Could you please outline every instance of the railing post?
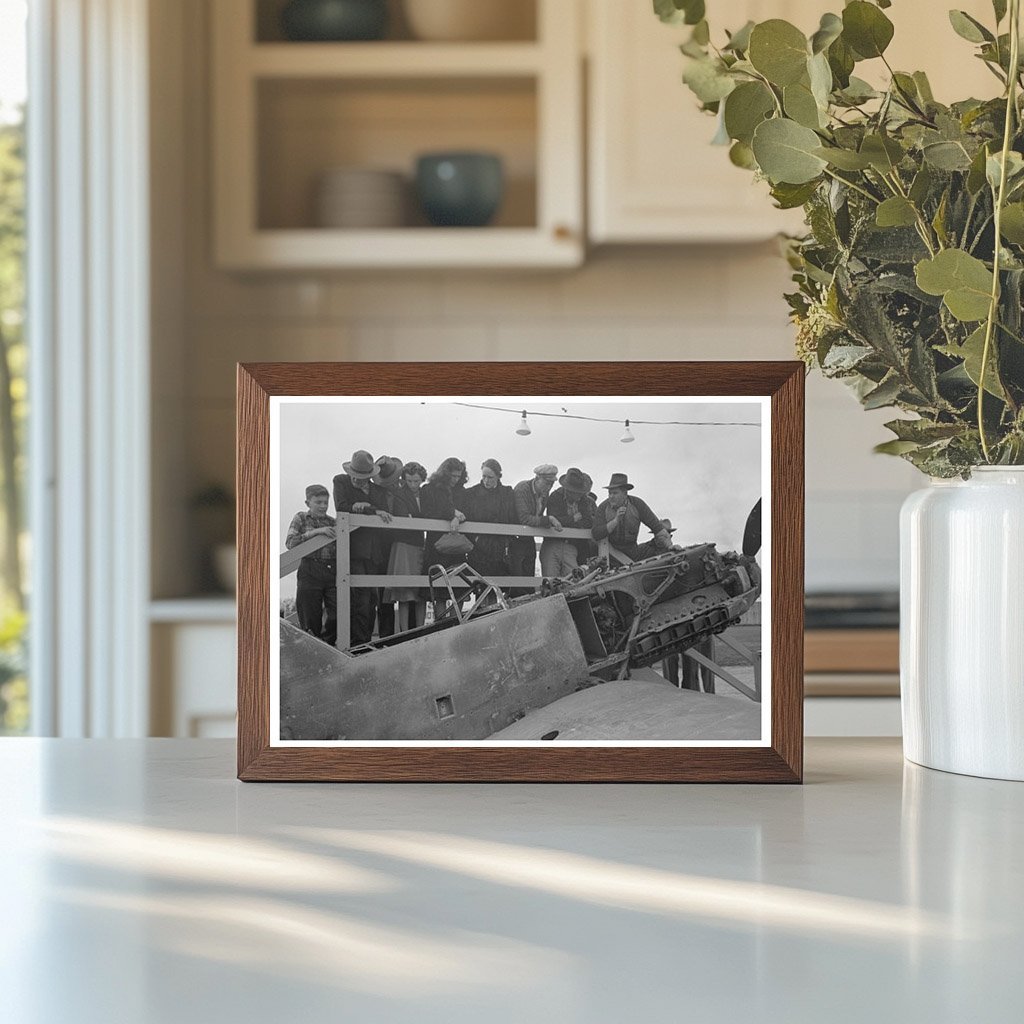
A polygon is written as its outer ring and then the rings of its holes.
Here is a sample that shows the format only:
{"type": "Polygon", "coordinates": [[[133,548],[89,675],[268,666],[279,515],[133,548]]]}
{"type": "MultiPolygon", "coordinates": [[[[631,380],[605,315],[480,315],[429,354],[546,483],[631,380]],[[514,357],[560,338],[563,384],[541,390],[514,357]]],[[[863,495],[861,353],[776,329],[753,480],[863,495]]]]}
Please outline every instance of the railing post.
{"type": "Polygon", "coordinates": [[[336,519],[336,547],[337,569],[336,583],[337,589],[337,635],[336,648],[344,651],[350,646],[351,616],[351,601],[350,578],[351,574],[350,555],[350,518],[348,513],[338,513],[336,519]]]}

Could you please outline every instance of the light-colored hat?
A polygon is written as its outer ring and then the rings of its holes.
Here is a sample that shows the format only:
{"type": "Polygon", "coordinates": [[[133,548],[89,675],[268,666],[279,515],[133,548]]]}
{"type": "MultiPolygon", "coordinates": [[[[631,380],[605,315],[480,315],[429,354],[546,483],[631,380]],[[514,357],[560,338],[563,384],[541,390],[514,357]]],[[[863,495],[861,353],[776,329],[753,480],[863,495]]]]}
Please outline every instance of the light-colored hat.
{"type": "Polygon", "coordinates": [[[349,476],[355,479],[370,479],[374,474],[376,467],[372,455],[364,450],[358,450],[353,453],[351,461],[343,463],[343,470],[349,476]]]}
{"type": "Polygon", "coordinates": [[[535,476],[546,476],[548,475],[557,476],[558,472],[557,466],[550,464],[542,464],[534,467],[534,472],[535,476]]]}

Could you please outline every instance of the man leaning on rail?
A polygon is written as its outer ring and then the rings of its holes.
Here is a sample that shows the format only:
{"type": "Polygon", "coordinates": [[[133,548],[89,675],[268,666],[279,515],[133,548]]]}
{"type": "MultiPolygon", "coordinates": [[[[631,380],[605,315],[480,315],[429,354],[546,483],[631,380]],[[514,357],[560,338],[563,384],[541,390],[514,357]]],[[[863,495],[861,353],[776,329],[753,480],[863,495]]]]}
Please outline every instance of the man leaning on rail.
{"type": "Polygon", "coordinates": [[[612,547],[633,561],[639,560],[640,552],[637,540],[641,525],[647,526],[654,535],[654,544],[658,551],[668,551],[672,546],[671,538],[663,522],[641,498],[629,494],[633,487],[625,473],[613,473],[605,488],[609,493],[608,498],[598,506],[591,535],[597,540],[608,539],[612,547]]]}

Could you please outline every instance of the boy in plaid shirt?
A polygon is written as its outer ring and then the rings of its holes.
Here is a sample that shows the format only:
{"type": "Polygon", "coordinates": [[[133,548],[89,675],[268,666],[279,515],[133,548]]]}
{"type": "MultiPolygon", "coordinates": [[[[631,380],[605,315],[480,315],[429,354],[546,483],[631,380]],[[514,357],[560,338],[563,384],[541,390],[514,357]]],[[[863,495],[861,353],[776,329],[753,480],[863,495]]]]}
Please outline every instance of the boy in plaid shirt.
{"type": "MultiPolygon", "coordinates": [[[[302,630],[333,646],[337,638],[336,543],[330,543],[301,559],[297,575],[296,607],[299,625],[302,630]]],[[[314,484],[305,488],[307,510],[296,513],[290,524],[286,540],[286,548],[290,549],[318,536],[335,537],[335,519],[327,514],[329,493],[325,486],[314,484]]]]}

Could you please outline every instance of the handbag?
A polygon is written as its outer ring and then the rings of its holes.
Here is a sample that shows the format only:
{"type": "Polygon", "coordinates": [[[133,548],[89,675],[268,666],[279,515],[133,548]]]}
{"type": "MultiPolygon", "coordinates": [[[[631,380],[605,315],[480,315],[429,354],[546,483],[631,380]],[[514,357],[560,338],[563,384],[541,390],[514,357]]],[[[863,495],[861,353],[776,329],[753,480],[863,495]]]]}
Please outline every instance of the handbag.
{"type": "Polygon", "coordinates": [[[475,545],[466,535],[453,531],[449,531],[438,539],[434,546],[437,553],[445,555],[464,555],[473,551],[475,545]]]}

